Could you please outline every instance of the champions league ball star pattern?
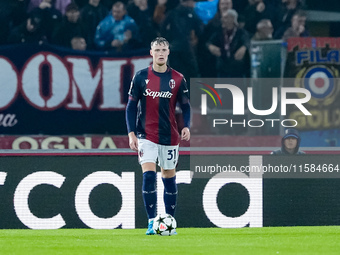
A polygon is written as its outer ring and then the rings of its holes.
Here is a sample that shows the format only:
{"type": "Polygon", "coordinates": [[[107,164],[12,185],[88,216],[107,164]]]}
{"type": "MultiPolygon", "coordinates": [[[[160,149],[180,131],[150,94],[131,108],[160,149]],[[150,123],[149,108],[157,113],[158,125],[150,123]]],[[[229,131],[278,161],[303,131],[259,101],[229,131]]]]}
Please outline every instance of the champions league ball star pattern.
{"type": "Polygon", "coordinates": [[[157,235],[166,236],[176,235],[176,230],[177,224],[175,218],[169,214],[163,213],[162,214],[158,214],[154,220],[153,228],[155,231],[157,235]]]}

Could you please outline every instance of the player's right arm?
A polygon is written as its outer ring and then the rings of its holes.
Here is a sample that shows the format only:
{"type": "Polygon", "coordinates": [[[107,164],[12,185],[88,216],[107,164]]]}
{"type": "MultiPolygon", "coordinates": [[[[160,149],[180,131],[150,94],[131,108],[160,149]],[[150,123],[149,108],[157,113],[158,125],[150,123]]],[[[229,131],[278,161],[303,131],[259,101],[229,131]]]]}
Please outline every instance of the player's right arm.
{"type": "Polygon", "coordinates": [[[137,151],[138,149],[138,142],[137,138],[135,134],[136,130],[137,108],[137,105],[138,101],[137,101],[132,97],[130,95],[126,109],[126,121],[128,133],[129,141],[129,145],[131,149],[137,151]]]}
{"type": "Polygon", "coordinates": [[[136,130],[137,108],[137,105],[138,101],[136,101],[133,97],[129,96],[128,105],[127,103],[126,112],[126,121],[128,133],[129,141],[129,145],[131,149],[137,151],[138,149],[138,142],[137,138],[135,134],[136,130]]]}
{"type": "Polygon", "coordinates": [[[140,95],[140,89],[138,85],[139,85],[137,81],[138,79],[137,75],[133,77],[130,88],[129,93],[129,97],[126,109],[126,122],[128,133],[129,141],[129,145],[132,150],[138,151],[138,140],[135,133],[136,133],[137,110],[137,107],[140,95]]]}

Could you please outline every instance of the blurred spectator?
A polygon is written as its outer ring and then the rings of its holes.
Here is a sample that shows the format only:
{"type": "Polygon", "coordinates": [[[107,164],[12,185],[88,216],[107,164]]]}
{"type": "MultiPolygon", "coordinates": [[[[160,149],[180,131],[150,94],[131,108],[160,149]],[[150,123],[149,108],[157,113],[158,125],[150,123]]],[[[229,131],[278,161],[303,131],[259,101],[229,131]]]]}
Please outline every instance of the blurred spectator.
{"type": "Polygon", "coordinates": [[[27,11],[30,12],[34,9],[38,7],[39,7],[39,6],[43,0],[29,0],[29,5],[28,3],[27,11]]]}
{"type": "Polygon", "coordinates": [[[80,10],[86,5],[88,4],[89,0],[71,0],[75,3],[76,3],[80,10]]]}
{"type": "Polygon", "coordinates": [[[129,16],[127,14],[125,5],[121,2],[116,2],[112,7],[112,12],[102,21],[101,21],[97,27],[95,35],[95,43],[98,49],[107,49],[117,51],[123,51],[137,47],[139,40],[138,28],[134,20],[129,16]]]}
{"type": "MultiPolygon", "coordinates": [[[[30,0],[11,0],[10,3],[9,9],[11,10],[12,14],[10,19],[11,25],[12,27],[17,26],[23,23],[28,17],[27,11],[27,7],[29,3],[30,0]]],[[[9,1],[3,0],[0,2],[7,2],[9,1]]]]}
{"type": "Polygon", "coordinates": [[[239,15],[238,18],[238,27],[242,29],[245,29],[245,25],[246,19],[245,21],[245,16],[241,15],[239,15]]]}
{"type": "MultiPolygon", "coordinates": [[[[64,15],[65,13],[66,6],[71,3],[72,0],[53,0],[51,4],[64,15]]],[[[38,7],[44,1],[42,0],[32,0],[28,1],[30,2],[27,8],[28,13],[29,12],[38,7]]]]}
{"type": "Polygon", "coordinates": [[[274,10],[272,7],[269,3],[265,3],[264,0],[249,0],[249,4],[246,8],[244,12],[245,22],[245,27],[244,27],[248,32],[250,35],[254,35],[256,31],[257,26],[256,28],[258,22],[263,19],[270,19],[272,14],[276,12],[274,10]]]}
{"type": "Polygon", "coordinates": [[[204,24],[206,24],[214,17],[217,12],[217,8],[218,6],[219,0],[208,0],[204,1],[196,2],[194,6],[194,9],[196,13],[200,18],[204,24]]]}
{"type": "Polygon", "coordinates": [[[193,7],[194,1],[190,0],[182,0],[180,5],[179,5],[168,13],[162,28],[162,35],[170,42],[170,51],[169,60],[171,67],[182,73],[189,83],[190,78],[194,78],[199,76],[198,63],[197,64],[196,48],[198,41],[198,39],[201,35],[203,31],[203,24],[202,22],[194,11],[193,7]]]}
{"type": "Polygon", "coordinates": [[[218,11],[214,18],[216,23],[221,24],[221,20],[220,22],[223,13],[224,13],[228,10],[233,9],[233,1],[231,0],[220,0],[218,6],[218,11]]]}
{"type": "Polygon", "coordinates": [[[210,38],[212,34],[216,32],[221,26],[221,18],[223,14],[227,12],[227,10],[233,9],[233,4],[232,0],[220,0],[218,5],[218,9],[217,12],[212,20],[209,21],[209,22],[204,29],[203,37],[202,39],[206,38],[205,41],[210,38]]]}
{"type": "Polygon", "coordinates": [[[216,68],[218,77],[234,78],[249,77],[250,66],[249,65],[249,53],[248,51],[250,43],[248,33],[243,29],[238,28],[237,19],[238,13],[234,10],[228,10],[221,18],[222,25],[222,29],[213,34],[207,44],[209,50],[213,55],[217,57],[217,63],[216,68]]]}
{"type": "Polygon", "coordinates": [[[9,35],[10,31],[10,20],[12,12],[11,13],[10,3],[2,0],[1,2],[0,0],[0,44],[5,44],[9,35]]]}
{"type": "MultiPolygon", "coordinates": [[[[108,9],[106,10],[109,11],[112,9],[112,5],[119,0],[101,0],[101,4],[108,9]]],[[[84,7],[88,2],[88,0],[71,0],[76,3],[80,9],[84,7]]],[[[125,3],[126,4],[130,1],[128,0],[122,0],[121,2],[125,3]]]]}
{"type": "Polygon", "coordinates": [[[29,0],[14,0],[10,1],[6,0],[0,0],[0,44],[6,44],[8,39],[8,37],[12,28],[17,26],[25,22],[28,16],[26,12],[27,5],[29,0]]]}
{"type": "Polygon", "coordinates": [[[207,65],[207,63],[216,63],[216,57],[210,53],[208,49],[206,44],[210,37],[217,31],[221,28],[221,16],[228,10],[233,8],[233,4],[232,0],[220,0],[218,6],[218,10],[213,19],[209,21],[209,22],[204,28],[203,35],[199,38],[198,49],[198,62],[200,73],[202,77],[216,77],[217,73],[215,65],[207,65]]]}
{"type": "Polygon", "coordinates": [[[62,14],[63,15],[64,15],[66,11],[66,7],[70,4],[72,0],[56,0],[55,3],[55,5],[54,5],[56,9],[60,11],[62,14]]]}
{"type": "Polygon", "coordinates": [[[127,8],[127,12],[130,17],[135,21],[139,29],[139,33],[141,38],[141,46],[144,47],[149,48],[150,44],[150,43],[153,39],[157,37],[157,31],[152,19],[153,14],[148,4],[148,0],[132,0],[134,1],[130,3],[127,8]]]}
{"type": "Polygon", "coordinates": [[[276,150],[271,152],[271,155],[301,155],[305,154],[305,152],[300,150],[301,137],[300,137],[299,133],[296,129],[292,128],[288,128],[290,129],[285,130],[285,133],[281,140],[281,149],[276,150]]]}
{"type": "Polygon", "coordinates": [[[167,0],[157,0],[157,4],[154,11],[153,19],[155,23],[159,26],[164,20],[166,16],[166,6],[167,0]]]}
{"type": "Polygon", "coordinates": [[[73,50],[78,50],[82,51],[86,50],[87,46],[86,43],[85,38],[78,36],[76,36],[71,39],[71,46],[73,50]]]}
{"type": "Polygon", "coordinates": [[[31,14],[27,19],[25,22],[18,26],[13,29],[10,34],[8,40],[9,43],[41,43],[45,41],[46,41],[46,37],[42,29],[42,21],[41,17],[34,14],[31,14]]]}
{"type": "Polygon", "coordinates": [[[94,40],[96,29],[98,25],[108,14],[109,13],[106,7],[103,6],[100,2],[100,0],[88,0],[88,4],[87,4],[80,10],[80,14],[81,22],[84,27],[86,31],[85,37],[87,44],[87,48],[90,49],[95,49],[94,40]]]}
{"type": "Polygon", "coordinates": [[[53,32],[60,23],[62,19],[62,15],[60,11],[58,11],[53,5],[53,1],[55,0],[43,0],[38,7],[32,10],[31,12],[33,15],[41,17],[41,28],[46,36],[47,39],[50,43],[52,40],[52,34],[53,32]]]}
{"type": "MultiPolygon", "coordinates": [[[[233,0],[233,9],[240,15],[244,15],[244,12],[248,4],[248,0],[233,0]]],[[[268,0],[271,1],[273,0],[268,0]]]]}
{"type": "Polygon", "coordinates": [[[291,22],[291,27],[288,28],[285,32],[282,39],[286,40],[287,38],[292,37],[307,37],[309,36],[309,32],[306,29],[306,14],[302,11],[297,11],[293,16],[291,22]]]}
{"type": "Polygon", "coordinates": [[[54,32],[52,39],[52,43],[54,43],[61,46],[67,47],[71,47],[71,39],[76,36],[80,36],[83,37],[85,33],[83,29],[83,27],[79,21],[80,13],[77,5],[73,3],[70,3],[66,8],[66,12],[62,22],[57,28],[54,32]]]}
{"type": "Polygon", "coordinates": [[[134,0],[103,0],[101,1],[102,5],[103,5],[109,10],[113,9],[112,8],[113,4],[119,1],[125,4],[126,7],[128,3],[134,0]]]}
{"type": "Polygon", "coordinates": [[[162,24],[165,19],[168,12],[178,6],[180,0],[170,0],[172,1],[164,0],[157,0],[157,3],[154,9],[153,20],[157,25],[160,28],[162,24]]]}
{"type": "Polygon", "coordinates": [[[278,15],[276,15],[277,19],[272,19],[272,21],[274,28],[274,39],[280,39],[282,38],[284,33],[291,25],[291,21],[294,14],[299,10],[303,9],[302,5],[301,0],[282,0],[282,5],[279,11],[278,15]]]}
{"type": "Polygon", "coordinates": [[[271,21],[268,19],[264,19],[257,23],[257,30],[255,34],[252,38],[252,40],[260,41],[263,40],[271,40],[273,36],[272,37],[273,31],[273,27],[271,21]]]}

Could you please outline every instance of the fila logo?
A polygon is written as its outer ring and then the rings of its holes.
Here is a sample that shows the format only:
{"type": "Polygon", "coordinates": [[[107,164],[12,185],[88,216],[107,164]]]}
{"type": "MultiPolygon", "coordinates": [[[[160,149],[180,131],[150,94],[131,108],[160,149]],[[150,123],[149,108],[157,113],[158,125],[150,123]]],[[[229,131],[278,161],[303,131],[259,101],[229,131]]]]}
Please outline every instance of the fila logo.
{"type": "Polygon", "coordinates": [[[145,79],[146,86],[148,84],[150,80],[149,79],[145,79]]]}

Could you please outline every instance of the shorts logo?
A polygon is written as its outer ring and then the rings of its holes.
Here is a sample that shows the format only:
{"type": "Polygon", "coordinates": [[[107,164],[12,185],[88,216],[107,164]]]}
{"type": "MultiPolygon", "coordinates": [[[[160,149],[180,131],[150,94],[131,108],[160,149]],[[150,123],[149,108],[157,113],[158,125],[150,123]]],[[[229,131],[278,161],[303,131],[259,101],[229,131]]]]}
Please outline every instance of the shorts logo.
{"type": "Polygon", "coordinates": [[[175,81],[176,80],[172,79],[169,81],[169,85],[172,90],[174,88],[176,84],[175,85],[175,81]]]}
{"type": "Polygon", "coordinates": [[[139,152],[139,157],[142,158],[144,154],[144,150],[143,152],[142,148],[139,152]]]}

